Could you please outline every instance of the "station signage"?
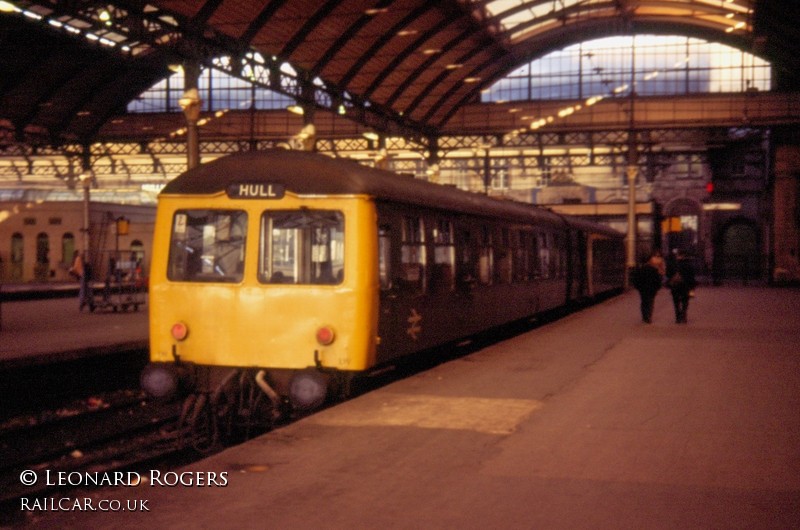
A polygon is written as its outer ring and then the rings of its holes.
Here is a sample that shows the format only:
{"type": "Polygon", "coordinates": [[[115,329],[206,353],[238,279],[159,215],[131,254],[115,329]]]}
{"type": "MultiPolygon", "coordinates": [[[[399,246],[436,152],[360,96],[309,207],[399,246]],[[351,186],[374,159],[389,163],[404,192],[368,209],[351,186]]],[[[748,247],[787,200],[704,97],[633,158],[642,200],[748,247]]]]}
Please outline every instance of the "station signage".
{"type": "Polygon", "coordinates": [[[285,193],[285,189],[284,185],[276,183],[248,183],[238,183],[229,185],[226,190],[228,197],[235,199],[280,199],[284,197],[285,193]]]}

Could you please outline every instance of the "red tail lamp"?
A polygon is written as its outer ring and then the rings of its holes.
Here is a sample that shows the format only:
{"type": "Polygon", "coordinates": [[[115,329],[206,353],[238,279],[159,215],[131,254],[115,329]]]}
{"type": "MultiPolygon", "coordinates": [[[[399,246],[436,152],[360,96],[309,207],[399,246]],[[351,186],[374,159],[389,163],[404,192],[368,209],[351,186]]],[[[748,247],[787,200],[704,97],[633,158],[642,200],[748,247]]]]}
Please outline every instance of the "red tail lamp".
{"type": "Polygon", "coordinates": [[[171,330],[171,334],[174,339],[178,341],[182,341],[186,339],[189,333],[188,326],[183,322],[177,322],[172,326],[171,330]]]}
{"type": "Polygon", "coordinates": [[[318,329],[316,333],[316,340],[320,345],[327,346],[333,343],[335,339],[335,334],[333,329],[329,326],[323,326],[318,329]]]}

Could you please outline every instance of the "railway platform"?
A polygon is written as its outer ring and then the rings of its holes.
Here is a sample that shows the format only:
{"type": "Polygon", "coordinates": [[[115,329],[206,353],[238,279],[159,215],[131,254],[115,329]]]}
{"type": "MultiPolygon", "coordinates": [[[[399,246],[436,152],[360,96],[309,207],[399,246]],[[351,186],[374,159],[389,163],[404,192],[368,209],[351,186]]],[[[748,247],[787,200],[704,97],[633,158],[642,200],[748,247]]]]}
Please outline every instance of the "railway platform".
{"type": "Polygon", "coordinates": [[[688,324],[675,324],[668,291],[658,293],[653,324],[640,323],[637,293],[630,292],[330,408],[174,472],[144,469],[136,487],[92,488],[79,501],[118,507],[118,511],[31,511],[27,517],[32,526],[71,528],[193,527],[214,528],[497,528],[552,529],[799,528],[800,518],[800,290],[756,287],[703,287],[690,304],[688,324]]]}
{"type": "Polygon", "coordinates": [[[76,290],[74,298],[59,297],[40,299],[32,298],[3,301],[0,310],[0,375],[9,369],[49,364],[102,355],[122,349],[146,348],[148,340],[148,318],[146,304],[137,311],[117,312],[98,310],[91,312],[86,308],[79,313],[76,290]]]}

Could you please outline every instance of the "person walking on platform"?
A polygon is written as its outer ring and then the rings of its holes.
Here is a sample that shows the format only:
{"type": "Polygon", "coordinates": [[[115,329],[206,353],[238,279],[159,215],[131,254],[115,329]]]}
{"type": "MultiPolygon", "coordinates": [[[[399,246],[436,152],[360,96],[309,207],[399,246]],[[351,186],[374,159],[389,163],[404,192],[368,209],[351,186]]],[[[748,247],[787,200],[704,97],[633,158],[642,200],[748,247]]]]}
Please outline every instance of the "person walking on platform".
{"type": "Polygon", "coordinates": [[[675,249],[667,261],[666,268],[667,286],[671,291],[675,313],[676,323],[687,323],[687,314],[690,294],[695,288],[697,284],[691,259],[679,250],[675,249]]]}
{"type": "Polygon", "coordinates": [[[662,287],[664,262],[659,251],[655,251],[648,259],[644,260],[640,265],[633,273],[632,284],[639,291],[640,297],[640,304],[642,320],[645,323],[652,323],[652,319],[654,307],[654,303],[658,290],[662,287]]]}
{"type": "Polygon", "coordinates": [[[648,263],[657,270],[662,278],[666,273],[666,263],[663,257],[661,250],[655,249],[651,254],[648,260],[648,263]]]}
{"type": "Polygon", "coordinates": [[[94,312],[94,304],[91,284],[92,276],[92,270],[91,265],[81,252],[76,252],[72,265],[69,272],[77,278],[80,286],[79,291],[79,311],[82,311],[84,306],[88,305],[90,311],[94,312]]]}

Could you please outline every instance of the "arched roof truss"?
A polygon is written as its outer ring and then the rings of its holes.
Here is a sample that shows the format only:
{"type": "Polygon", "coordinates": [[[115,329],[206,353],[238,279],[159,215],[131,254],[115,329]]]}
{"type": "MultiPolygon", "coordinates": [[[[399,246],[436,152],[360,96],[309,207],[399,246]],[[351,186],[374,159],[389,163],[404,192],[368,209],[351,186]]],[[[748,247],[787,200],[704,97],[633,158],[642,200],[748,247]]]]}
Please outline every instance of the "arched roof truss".
{"type": "Polygon", "coordinates": [[[686,34],[735,46],[768,59],[797,85],[800,59],[797,3],[774,0],[198,0],[119,0],[115,1],[5,0],[17,10],[0,14],[2,57],[3,79],[0,83],[0,129],[11,130],[20,138],[40,134],[50,141],[92,141],[105,122],[148,87],[170,74],[166,66],[175,61],[198,61],[247,79],[257,70],[265,73],[257,82],[300,100],[305,105],[335,112],[343,104],[347,116],[363,124],[394,134],[428,136],[437,134],[464,104],[479,100],[479,92],[521,64],[585,39],[640,32],[686,34]],[[230,58],[222,67],[219,57],[230,58]]]}

